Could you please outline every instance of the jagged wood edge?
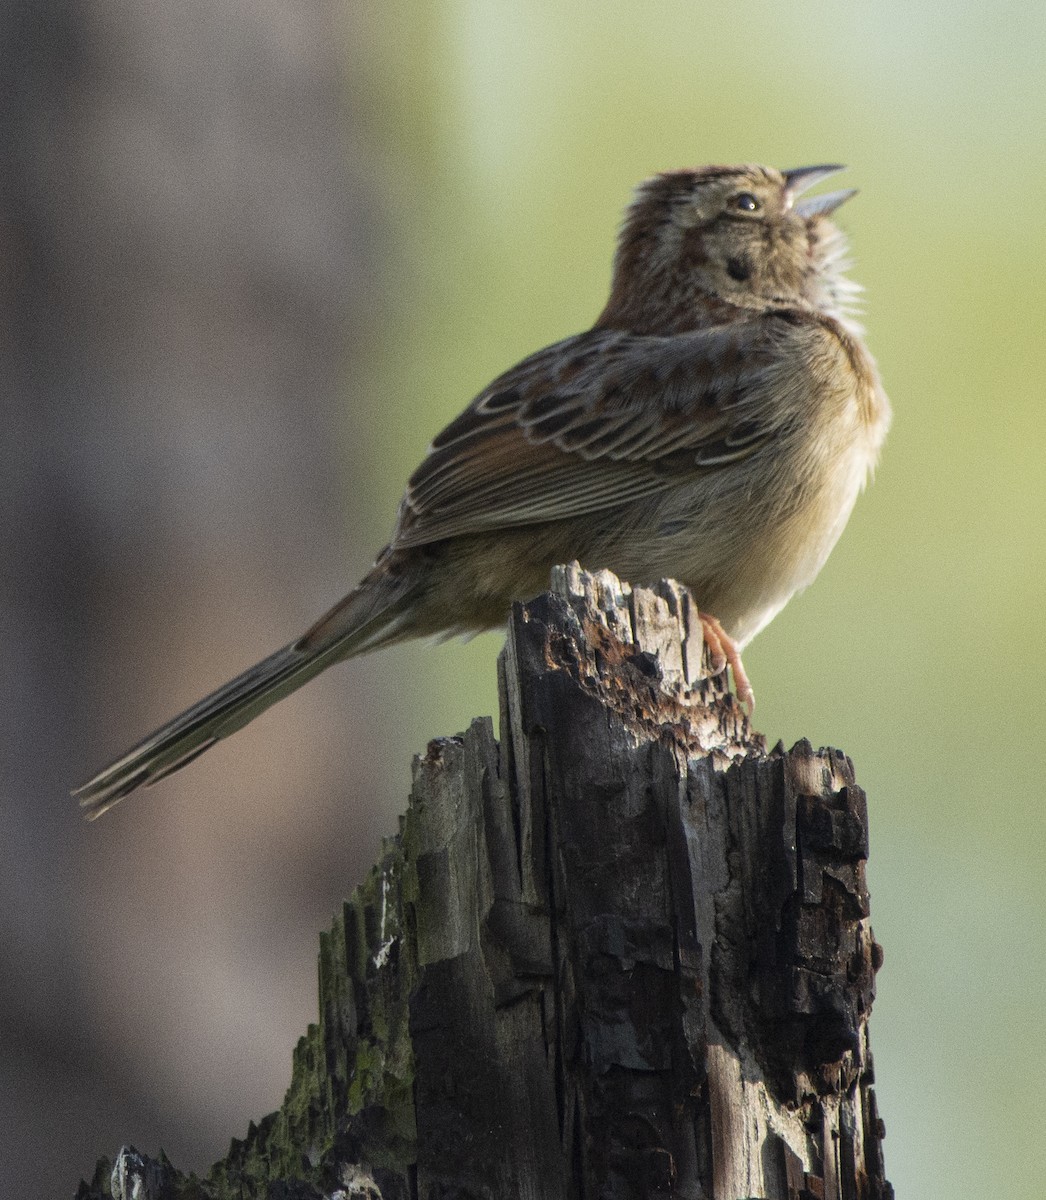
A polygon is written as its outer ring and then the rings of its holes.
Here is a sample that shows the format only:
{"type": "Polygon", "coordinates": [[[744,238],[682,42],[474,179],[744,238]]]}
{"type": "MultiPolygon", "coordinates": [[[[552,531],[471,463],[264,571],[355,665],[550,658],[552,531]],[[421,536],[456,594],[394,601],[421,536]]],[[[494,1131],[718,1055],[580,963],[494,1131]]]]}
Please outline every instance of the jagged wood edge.
{"type": "MultiPolygon", "coordinates": [[[[368,1195],[372,1184],[394,1197],[411,1178],[416,1150],[413,1097],[414,1081],[407,999],[418,964],[402,957],[414,953],[427,932],[412,927],[419,895],[418,866],[432,837],[424,830],[418,786],[398,837],[386,844],[382,859],[346,905],[330,932],[321,936],[320,975],[321,1018],[300,1041],[295,1051],[291,1086],[281,1109],[250,1128],[204,1181],[179,1175],[163,1158],[154,1162],[124,1151],[117,1167],[150,1179],[151,1194],[190,1199],[269,1194],[274,1181],[283,1180],[282,1196],[314,1197],[340,1189],[347,1195],[368,1195]]],[[[632,647],[629,666],[649,675],[661,737],[667,731],[689,758],[701,746],[719,769],[750,754],[765,755],[765,744],[751,735],[737,706],[723,692],[722,681],[702,680],[700,641],[694,638],[696,611],[686,591],[664,583],[658,593],[633,591],[605,572],[591,577],[574,566],[557,569],[551,603],[560,605],[559,619],[577,619],[581,641],[605,655],[623,643],[632,647]],[[677,621],[675,639],[665,637],[665,609],[677,621]]],[[[476,722],[467,737],[434,743],[415,769],[429,784],[460,751],[482,744],[481,756],[498,753],[489,722],[476,722]]],[[[633,701],[637,681],[634,669],[618,712],[642,733],[650,718],[633,701]]],[[[104,1159],[82,1197],[109,1194],[104,1159]]],[[[784,1159],[795,1175],[795,1164],[783,1146],[784,1159]]],[[[525,606],[517,606],[514,622],[526,616],[525,606]]],[[[502,731],[513,714],[502,712],[502,731]]],[[[488,764],[487,779],[499,776],[488,764]]]]}

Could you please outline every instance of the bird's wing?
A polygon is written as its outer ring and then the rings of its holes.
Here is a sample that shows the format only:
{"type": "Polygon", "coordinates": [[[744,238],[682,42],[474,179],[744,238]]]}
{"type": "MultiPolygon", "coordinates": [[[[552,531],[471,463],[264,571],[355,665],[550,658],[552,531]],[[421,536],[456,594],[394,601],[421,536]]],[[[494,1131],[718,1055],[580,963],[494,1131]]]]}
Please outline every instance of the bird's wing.
{"type": "Polygon", "coordinates": [[[766,402],[769,387],[779,371],[781,331],[763,315],[702,330],[664,337],[635,335],[615,330],[594,330],[543,349],[496,380],[433,441],[429,454],[409,480],[393,542],[396,547],[423,545],[449,537],[563,519],[636,500],[665,489],[696,472],[713,470],[748,456],[775,433],[772,406],[766,402]]]}

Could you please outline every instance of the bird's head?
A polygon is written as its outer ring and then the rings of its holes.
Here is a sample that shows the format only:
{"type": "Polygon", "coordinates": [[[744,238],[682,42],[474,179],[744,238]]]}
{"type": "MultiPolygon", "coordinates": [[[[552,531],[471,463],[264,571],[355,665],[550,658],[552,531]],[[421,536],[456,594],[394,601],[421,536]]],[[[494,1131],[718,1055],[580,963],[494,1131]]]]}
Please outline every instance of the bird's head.
{"type": "Polygon", "coordinates": [[[843,316],[856,288],[843,278],[846,241],[829,216],[855,192],[851,188],[800,200],[807,190],[842,167],[826,165],[784,171],[758,165],[712,166],[662,173],[640,184],[627,212],[618,245],[611,298],[599,323],[646,332],[668,332],[707,323],[725,306],[756,309],[783,304],[807,304],[843,316]]]}

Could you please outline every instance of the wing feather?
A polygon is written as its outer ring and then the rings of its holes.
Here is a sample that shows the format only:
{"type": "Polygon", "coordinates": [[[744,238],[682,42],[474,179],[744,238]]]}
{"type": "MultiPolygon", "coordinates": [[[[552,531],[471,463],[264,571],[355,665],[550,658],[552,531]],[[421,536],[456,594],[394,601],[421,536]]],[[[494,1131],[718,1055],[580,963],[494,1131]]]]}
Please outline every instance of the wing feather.
{"type": "Polygon", "coordinates": [[[396,547],[416,546],[464,534],[557,520],[651,496],[691,473],[712,470],[753,453],[773,434],[772,415],[762,403],[777,360],[774,330],[764,317],[755,316],[725,325],[662,338],[610,330],[594,330],[544,349],[496,380],[434,440],[430,452],[409,481],[394,540],[396,547]]]}

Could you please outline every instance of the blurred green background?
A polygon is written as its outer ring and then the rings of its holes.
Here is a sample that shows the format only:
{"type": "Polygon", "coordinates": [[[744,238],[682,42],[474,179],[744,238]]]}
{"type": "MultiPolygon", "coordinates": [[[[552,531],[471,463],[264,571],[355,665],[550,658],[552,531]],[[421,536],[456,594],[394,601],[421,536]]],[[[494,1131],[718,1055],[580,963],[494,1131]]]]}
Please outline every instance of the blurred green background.
{"type": "MultiPolygon", "coordinates": [[[[654,3],[457,0],[189,3],[170,12],[115,0],[71,34],[59,3],[19,58],[27,129],[55,94],[24,74],[72,40],[97,73],[91,94],[122,120],[87,124],[79,100],[46,125],[40,179],[76,167],[29,198],[40,209],[74,198],[68,257],[89,301],[65,316],[71,329],[128,300],[127,262],[142,268],[165,342],[140,326],[140,300],[71,366],[55,424],[71,446],[37,473],[26,512],[64,503],[66,547],[25,568],[40,543],[5,550],[11,595],[26,575],[21,613],[40,614],[58,595],[67,615],[60,638],[42,621],[32,659],[45,681],[29,700],[15,690],[3,806],[5,1015],[2,1164],[14,1194],[40,1185],[39,1163],[62,1143],[49,1193],[69,1194],[77,1173],[126,1140],[200,1170],[283,1096],[293,1041],[315,1014],[315,937],[404,809],[412,754],[495,706],[496,635],[441,646],[411,645],[338,669],[152,794],[88,829],[77,822],[63,789],[126,741],[295,633],[352,584],[388,536],[404,482],[431,438],[490,378],[532,350],[589,325],[604,303],[617,224],[635,182],[661,169],[712,162],[848,163],[838,183],[861,191],[840,213],[866,299],[865,324],[896,414],[881,469],[822,574],[746,651],[762,732],[845,749],[870,797],[872,922],[886,954],[871,1028],[888,1174],[902,1200],[974,1195],[1039,1200],[1046,1044],[1041,1019],[1046,980],[1046,837],[1040,745],[1046,708],[1044,330],[1046,7],[1030,3],[654,3]],[[186,214],[170,236],[171,270],[134,221],[158,195],[186,214]],[[90,191],[129,129],[140,164],[90,191]],[[262,436],[260,406],[280,371],[282,425],[262,436]],[[127,426],[92,399],[126,389],[127,426]],[[83,247],[104,226],[117,250],[85,261],[83,247]],[[276,263],[255,287],[250,246],[276,263]],[[254,150],[262,165],[243,184],[229,181],[254,150]],[[209,355],[219,364],[212,393],[199,386],[209,355]],[[86,646],[94,657],[75,677],[68,662],[86,646]],[[268,86],[276,136],[258,116],[268,86]],[[33,589],[58,562],[65,583],[33,589]],[[216,213],[224,224],[209,242],[199,232],[216,213]],[[323,84],[310,92],[293,82],[310,70],[323,84]],[[241,335],[238,313],[266,318],[241,335]]],[[[0,212],[0,247],[21,246],[16,207],[0,212]]],[[[26,413],[53,412],[38,400],[28,372],[26,413]]],[[[26,26],[7,15],[0,25],[21,46],[26,26]]],[[[21,267],[0,278],[17,299],[21,267]]]]}
{"type": "MultiPolygon", "coordinates": [[[[839,184],[861,189],[840,215],[865,292],[867,335],[895,407],[895,424],[878,476],[817,583],[787,608],[745,654],[758,696],[757,724],[770,738],[839,746],[852,756],[870,801],[873,923],[886,954],[872,1026],[888,1172],[899,1197],[1041,1196],[1039,1111],[1046,1100],[1042,1014],[1046,985],[1046,826],[1043,767],[1046,558],[1046,303],[1042,283],[1046,230],[1040,200],[1046,180],[1046,8],[1039,5],[867,3],[484,3],[479,0],[383,10],[376,32],[391,159],[389,193],[402,253],[378,363],[350,392],[375,406],[376,510],[388,514],[430,434],[495,373],[528,351],[587,324],[602,306],[618,215],[635,181],[662,168],[708,162],[758,161],[786,167],[830,160],[850,164],[839,184]]],[[[495,711],[492,663],[499,641],[490,635],[468,646],[389,654],[388,671],[414,677],[408,708],[389,715],[405,754],[437,730],[460,729],[476,711],[495,711]]]]}

